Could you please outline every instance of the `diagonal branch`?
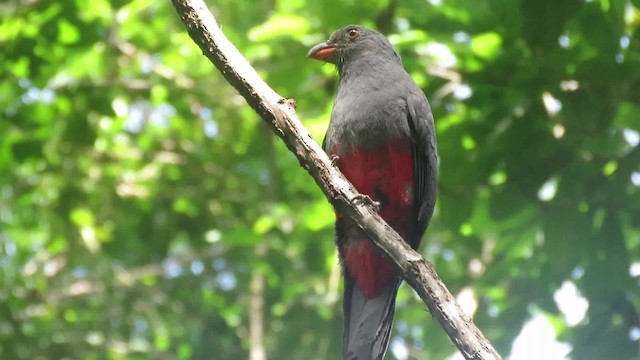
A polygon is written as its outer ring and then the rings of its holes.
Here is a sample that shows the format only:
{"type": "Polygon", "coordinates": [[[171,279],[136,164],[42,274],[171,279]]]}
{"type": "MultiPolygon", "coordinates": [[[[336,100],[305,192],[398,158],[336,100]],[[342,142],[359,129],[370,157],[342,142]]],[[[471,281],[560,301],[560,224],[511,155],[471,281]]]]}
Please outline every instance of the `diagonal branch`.
{"type": "Polygon", "coordinates": [[[215,65],[229,83],[245,98],[247,102],[269,125],[274,132],[280,137],[314,179],[327,197],[340,213],[354,220],[370,237],[375,244],[391,259],[399,273],[416,291],[466,359],[500,359],[500,356],[468,316],[464,314],[457,302],[437,275],[432,265],[410,248],[394,230],[390,228],[371,206],[362,201],[356,201],[362,197],[336,167],[332,166],[331,161],[302,125],[295,112],[295,101],[280,96],[264,82],[234,46],[224,35],[218,26],[215,19],[202,0],[171,0],[191,36],[211,62],[215,65]]]}

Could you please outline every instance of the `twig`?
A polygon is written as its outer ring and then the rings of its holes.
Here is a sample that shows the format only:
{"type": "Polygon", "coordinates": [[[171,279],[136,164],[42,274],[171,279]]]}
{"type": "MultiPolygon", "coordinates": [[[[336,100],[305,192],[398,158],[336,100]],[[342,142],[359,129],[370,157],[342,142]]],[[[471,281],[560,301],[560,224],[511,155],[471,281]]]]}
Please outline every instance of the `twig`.
{"type": "Polygon", "coordinates": [[[360,195],[336,167],[332,166],[331,161],[302,125],[295,112],[295,101],[280,96],[264,82],[234,46],[224,35],[218,26],[215,19],[202,0],[172,0],[173,4],[191,36],[208,58],[245,99],[250,106],[262,117],[295,155],[301,164],[311,175],[327,197],[340,213],[352,219],[363,229],[376,245],[386,253],[404,279],[414,288],[466,359],[500,359],[499,355],[471,320],[464,313],[444,284],[437,276],[432,265],[411,248],[375,211],[371,206],[360,201],[354,201],[360,195]]]}

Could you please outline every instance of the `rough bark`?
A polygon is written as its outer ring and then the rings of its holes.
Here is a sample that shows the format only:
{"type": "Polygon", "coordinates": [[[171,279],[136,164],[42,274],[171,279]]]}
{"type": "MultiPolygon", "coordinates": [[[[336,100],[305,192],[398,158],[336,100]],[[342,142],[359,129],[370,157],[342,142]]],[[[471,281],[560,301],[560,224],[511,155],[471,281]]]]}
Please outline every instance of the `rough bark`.
{"type": "Polygon", "coordinates": [[[270,127],[283,141],[313,178],[329,200],[340,213],[351,218],[369,235],[372,240],[391,260],[401,275],[416,291],[434,316],[466,359],[501,359],[499,355],[473,322],[462,310],[444,284],[437,275],[432,265],[416,252],[391,228],[384,221],[353,187],[337,168],[333,166],[329,158],[300,122],[295,112],[295,101],[283,98],[267,85],[228,39],[224,36],[215,19],[202,0],[172,0],[173,4],[192,38],[211,62],[215,65],[225,78],[246,100],[249,105],[267,122],[270,127]]]}

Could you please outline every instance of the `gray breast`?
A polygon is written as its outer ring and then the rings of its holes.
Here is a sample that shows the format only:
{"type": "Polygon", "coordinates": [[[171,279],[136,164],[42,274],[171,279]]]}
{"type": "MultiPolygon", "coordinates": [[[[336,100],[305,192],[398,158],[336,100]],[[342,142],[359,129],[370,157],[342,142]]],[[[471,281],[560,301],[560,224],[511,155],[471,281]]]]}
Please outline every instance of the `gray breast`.
{"type": "Polygon", "coordinates": [[[332,113],[331,122],[326,139],[327,149],[333,149],[334,145],[339,144],[340,153],[348,152],[355,147],[365,149],[374,147],[380,144],[394,141],[400,139],[410,140],[410,132],[407,119],[407,107],[405,99],[401,95],[391,96],[387,90],[384,95],[378,90],[373,90],[341,97],[339,91],[332,113]]]}

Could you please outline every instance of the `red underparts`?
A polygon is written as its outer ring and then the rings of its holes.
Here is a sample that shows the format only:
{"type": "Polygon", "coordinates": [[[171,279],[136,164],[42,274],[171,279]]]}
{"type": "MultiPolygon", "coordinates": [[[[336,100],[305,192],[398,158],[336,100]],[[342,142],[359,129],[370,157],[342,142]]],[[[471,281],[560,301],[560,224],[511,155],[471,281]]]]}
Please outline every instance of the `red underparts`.
{"type": "MultiPolygon", "coordinates": [[[[367,195],[381,204],[380,215],[406,240],[406,235],[411,233],[414,190],[414,181],[413,162],[410,145],[407,141],[391,143],[371,150],[355,150],[350,153],[339,154],[339,168],[359,192],[367,195]]],[[[364,295],[369,298],[374,296],[392,280],[395,274],[393,268],[384,257],[382,253],[370,240],[360,236],[353,236],[354,231],[347,231],[349,238],[344,240],[343,254],[346,267],[358,286],[362,289],[364,295]]]]}

